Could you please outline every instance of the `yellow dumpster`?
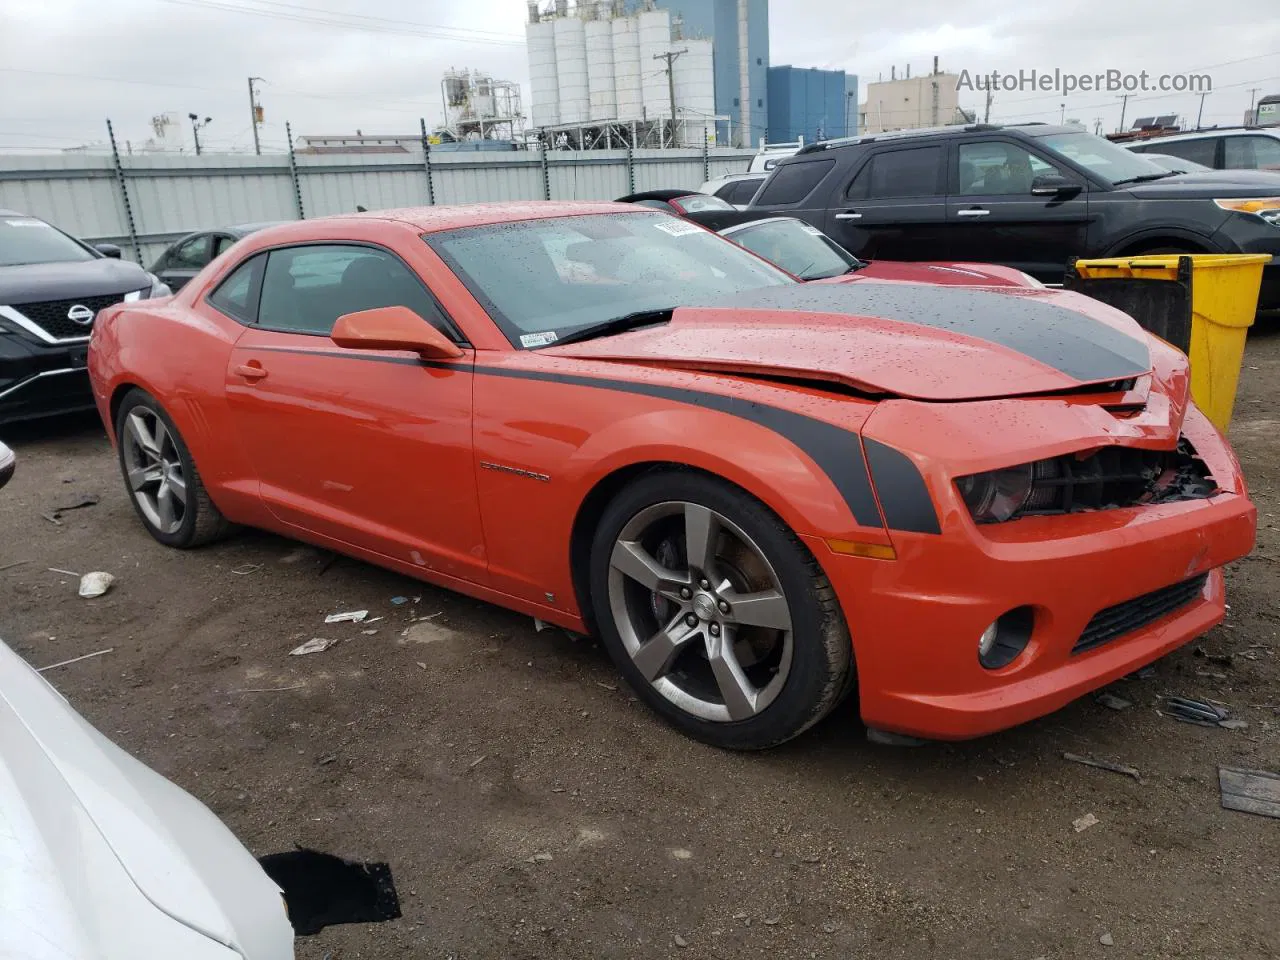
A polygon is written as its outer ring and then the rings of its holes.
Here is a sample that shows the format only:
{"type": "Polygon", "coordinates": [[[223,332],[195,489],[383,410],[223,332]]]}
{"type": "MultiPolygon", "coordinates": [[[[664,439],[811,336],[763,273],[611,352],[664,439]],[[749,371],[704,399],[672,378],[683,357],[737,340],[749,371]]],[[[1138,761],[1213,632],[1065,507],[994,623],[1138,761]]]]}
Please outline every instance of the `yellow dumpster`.
{"type": "Polygon", "coordinates": [[[1209,419],[1225,432],[1230,422],[1248,329],[1253,324],[1264,266],[1272,259],[1270,254],[1173,254],[1075,261],[1075,275],[1064,285],[1127,310],[1144,326],[1187,352],[1190,360],[1192,398],[1209,419]],[[1179,312],[1178,303],[1185,301],[1189,315],[1189,335],[1167,311],[1179,312]],[[1153,281],[1169,292],[1164,297],[1148,297],[1153,281]],[[1161,317],[1142,316],[1158,303],[1161,317]],[[1146,301],[1147,311],[1133,304],[1136,299],[1146,301]],[[1107,281],[1137,281],[1130,284],[1112,284],[1107,281]]]}

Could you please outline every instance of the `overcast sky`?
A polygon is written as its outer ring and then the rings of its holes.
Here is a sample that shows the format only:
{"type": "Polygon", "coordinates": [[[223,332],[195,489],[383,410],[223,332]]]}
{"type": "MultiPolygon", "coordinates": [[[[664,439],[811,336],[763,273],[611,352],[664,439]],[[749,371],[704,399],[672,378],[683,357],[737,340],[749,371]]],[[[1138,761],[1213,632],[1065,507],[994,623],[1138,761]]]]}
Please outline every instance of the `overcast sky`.
{"type": "MultiPolygon", "coordinates": [[[[297,134],[414,132],[424,114],[429,125],[440,120],[439,74],[449,67],[476,67],[527,86],[523,0],[320,0],[0,0],[0,147],[57,148],[104,139],[106,116],[114,121],[119,139],[138,142],[150,136],[149,118],[166,110],[214,118],[202,137],[213,149],[252,147],[246,77],[263,76],[264,146],[282,149],[286,118],[297,134]]],[[[1239,124],[1253,89],[1280,94],[1280,0],[1063,0],[1051,3],[993,3],[988,0],[903,0],[853,4],[845,0],[774,0],[770,26],[772,63],[847,69],[866,83],[910,62],[913,74],[926,71],[937,54],[944,70],[982,72],[1057,68],[1082,74],[1105,70],[1211,73],[1214,91],[1205,102],[1203,123],[1239,124]]],[[[991,120],[1057,120],[1063,96],[1012,91],[995,95],[991,120]]],[[[1065,98],[1067,117],[1114,130],[1121,112],[1118,95],[1078,92],[1065,98]]],[[[1193,124],[1200,99],[1190,94],[1130,99],[1127,117],[1179,112],[1193,124]]],[[[981,107],[982,93],[961,94],[961,106],[981,107]]]]}

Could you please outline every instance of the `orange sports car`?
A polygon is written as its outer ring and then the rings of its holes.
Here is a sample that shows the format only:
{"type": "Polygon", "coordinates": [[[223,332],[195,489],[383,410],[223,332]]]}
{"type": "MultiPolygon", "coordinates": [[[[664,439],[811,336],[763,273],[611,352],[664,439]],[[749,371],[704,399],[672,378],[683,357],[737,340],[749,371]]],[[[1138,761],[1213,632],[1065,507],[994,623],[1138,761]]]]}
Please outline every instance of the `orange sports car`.
{"type": "Polygon", "coordinates": [[[179,548],[206,543],[240,524],[273,530],[601,638],[637,695],[685,733],[726,748],[764,748],[800,734],[854,689],[870,729],[929,738],[968,738],[1030,720],[1162,656],[1223,619],[1223,564],[1247,554],[1255,537],[1255,511],[1229,445],[1189,400],[1187,359],[1115,310],[1072,292],[1005,285],[945,286],[905,283],[804,284],[737,245],[684,220],[630,205],[531,203],[390,211],[273,226],[240,241],[170,299],[112,306],[98,316],[88,356],[93,389],[139,517],[157,541],[179,548]]]}

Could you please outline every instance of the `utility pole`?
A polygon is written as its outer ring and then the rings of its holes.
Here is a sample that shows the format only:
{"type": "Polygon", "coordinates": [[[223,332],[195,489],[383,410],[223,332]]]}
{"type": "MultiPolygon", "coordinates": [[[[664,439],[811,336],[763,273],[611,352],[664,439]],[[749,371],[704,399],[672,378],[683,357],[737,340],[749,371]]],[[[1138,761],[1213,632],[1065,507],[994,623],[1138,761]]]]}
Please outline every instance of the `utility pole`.
{"type": "MultiPolygon", "coordinates": [[[[1249,113],[1252,117],[1254,113],[1254,107],[1256,95],[1259,92],[1261,88],[1250,88],[1250,100],[1249,113]]],[[[1254,116],[1250,123],[1256,122],[1256,116],[1254,116]]]]}
{"type": "Polygon", "coordinates": [[[1060,104],[1060,125],[1065,125],[1065,110],[1066,104],[1064,102],[1060,104]]]}
{"type": "Polygon", "coordinates": [[[989,123],[990,117],[990,110],[992,103],[992,91],[989,84],[986,94],[984,117],[984,124],[989,123]]]}
{"type": "Polygon", "coordinates": [[[1094,124],[1094,132],[1093,130],[1095,136],[1101,136],[1100,132],[1102,123],[1102,117],[1095,117],[1094,124]]]}
{"type": "Polygon", "coordinates": [[[248,80],[249,97],[251,110],[251,121],[255,151],[255,155],[261,155],[259,132],[259,126],[263,120],[262,108],[258,102],[254,86],[255,81],[264,82],[263,78],[250,76],[248,80]]]}
{"type": "Polygon", "coordinates": [[[1201,124],[1205,99],[1207,95],[1207,92],[1202,92],[1200,96],[1200,103],[1197,118],[1196,129],[1200,130],[1202,125],[1201,124]]]}
{"type": "Polygon", "coordinates": [[[1126,94],[1121,96],[1122,102],[1122,110],[1119,125],[1116,132],[1123,132],[1124,128],[1125,117],[1127,110],[1127,101],[1131,95],[1126,94]]]}
{"type": "Polygon", "coordinates": [[[676,106],[673,64],[679,56],[688,52],[687,47],[682,49],[654,55],[652,59],[665,61],[669,90],[669,97],[672,126],[672,145],[675,146],[676,116],[676,106]]]}
{"type": "Polygon", "coordinates": [[[200,129],[212,122],[210,117],[205,117],[203,121],[199,120],[198,114],[194,113],[189,113],[189,118],[192,124],[196,156],[200,156],[202,151],[200,142],[199,133],[200,129]]]}

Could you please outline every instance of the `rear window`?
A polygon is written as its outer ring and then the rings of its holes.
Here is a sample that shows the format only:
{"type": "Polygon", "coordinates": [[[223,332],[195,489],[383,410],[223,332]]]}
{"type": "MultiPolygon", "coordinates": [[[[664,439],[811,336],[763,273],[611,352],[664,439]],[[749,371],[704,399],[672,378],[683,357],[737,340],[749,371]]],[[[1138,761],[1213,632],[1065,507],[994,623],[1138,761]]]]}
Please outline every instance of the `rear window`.
{"type": "Polygon", "coordinates": [[[732,204],[745,205],[749,203],[759,189],[764,180],[753,178],[730,182],[716,191],[716,196],[732,204]]]}
{"type": "Polygon", "coordinates": [[[835,158],[812,161],[791,163],[779,166],[766,183],[757,201],[757,205],[788,204],[798,203],[808,197],[818,185],[835,166],[835,158]]]}
{"type": "Polygon", "coordinates": [[[852,199],[886,199],[941,195],[940,178],[943,165],[943,146],[928,146],[876,154],[859,172],[850,186],[848,196],[852,199]]]}

